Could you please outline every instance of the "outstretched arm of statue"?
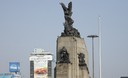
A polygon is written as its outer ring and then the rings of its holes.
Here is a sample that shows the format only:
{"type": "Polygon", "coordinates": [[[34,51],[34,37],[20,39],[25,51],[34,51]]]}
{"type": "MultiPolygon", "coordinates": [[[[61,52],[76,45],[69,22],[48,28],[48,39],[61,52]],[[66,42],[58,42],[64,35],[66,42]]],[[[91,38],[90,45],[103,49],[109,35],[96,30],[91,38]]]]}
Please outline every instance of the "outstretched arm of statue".
{"type": "Polygon", "coordinates": [[[60,4],[62,7],[65,13],[66,10],[67,12],[67,8],[64,3],[60,3],[60,4]]]}

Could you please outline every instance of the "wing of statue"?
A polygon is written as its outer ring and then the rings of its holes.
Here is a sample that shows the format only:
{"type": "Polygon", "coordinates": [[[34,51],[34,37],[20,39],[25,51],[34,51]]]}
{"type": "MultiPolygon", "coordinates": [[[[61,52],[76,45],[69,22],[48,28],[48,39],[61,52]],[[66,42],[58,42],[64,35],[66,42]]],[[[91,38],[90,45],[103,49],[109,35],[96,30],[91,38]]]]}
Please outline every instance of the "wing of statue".
{"type": "Polygon", "coordinates": [[[62,7],[65,13],[66,10],[67,12],[67,8],[64,3],[60,3],[60,4],[62,7]]]}
{"type": "Polygon", "coordinates": [[[72,9],[72,3],[71,1],[68,5],[68,9],[71,13],[72,9]]]}

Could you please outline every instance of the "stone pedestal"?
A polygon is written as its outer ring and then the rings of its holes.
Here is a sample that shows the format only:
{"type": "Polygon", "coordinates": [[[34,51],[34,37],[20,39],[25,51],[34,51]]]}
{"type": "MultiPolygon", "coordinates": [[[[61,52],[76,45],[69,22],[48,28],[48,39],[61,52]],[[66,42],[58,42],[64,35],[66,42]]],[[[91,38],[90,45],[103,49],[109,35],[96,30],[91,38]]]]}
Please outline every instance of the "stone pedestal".
{"type": "Polygon", "coordinates": [[[86,46],[83,38],[79,38],[71,36],[67,36],[69,37],[58,37],[57,40],[57,53],[56,51],[57,55],[56,60],[57,60],[56,69],[56,78],[89,78],[88,62],[88,54],[86,46]],[[60,55],[61,57],[60,52],[63,48],[64,46],[69,56],[69,61],[71,62],[62,62],[60,57],[60,55]],[[79,54],[83,54],[84,56],[85,57],[81,59],[85,62],[81,62],[84,64],[80,64],[81,61],[79,57],[78,59],[79,55],[79,54]]]}
{"type": "Polygon", "coordinates": [[[71,71],[71,65],[69,64],[64,63],[62,64],[57,64],[57,69],[56,67],[57,72],[56,73],[57,77],[55,78],[72,78],[70,77],[71,71]]]}

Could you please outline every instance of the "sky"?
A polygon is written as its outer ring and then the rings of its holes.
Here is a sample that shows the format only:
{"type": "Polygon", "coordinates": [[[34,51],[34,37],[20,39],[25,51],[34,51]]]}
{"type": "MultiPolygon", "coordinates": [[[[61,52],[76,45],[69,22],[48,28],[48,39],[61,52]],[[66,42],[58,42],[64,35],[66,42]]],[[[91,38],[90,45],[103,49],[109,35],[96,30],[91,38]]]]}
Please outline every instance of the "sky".
{"type": "MultiPolygon", "coordinates": [[[[62,2],[67,5],[71,0],[0,0],[0,54],[0,73],[10,72],[9,71],[9,62],[17,61],[20,62],[22,76],[25,78],[29,78],[30,73],[29,68],[29,57],[32,52],[35,48],[43,48],[44,50],[52,52],[55,57],[56,51],[56,41],[58,36],[60,36],[64,29],[63,27],[64,17],[62,8],[59,3],[62,2]]],[[[128,61],[127,63],[128,55],[128,30],[128,0],[94,0],[96,1],[90,0],[72,0],[73,8],[72,10],[73,12],[72,18],[74,21],[73,27],[77,29],[80,33],[82,38],[84,38],[88,51],[89,55],[89,65],[90,77],[92,72],[91,56],[92,50],[91,39],[87,38],[88,35],[94,34],[98,34],[98,16],[100,16],[101,35],[102,63],[102,78],[119,78],[122,76],[128,76],[128,61]]],[[[98,42],[98,38],[94,40],[95,48],[95,78],[99,78],[99,59],[98,42]]]]}

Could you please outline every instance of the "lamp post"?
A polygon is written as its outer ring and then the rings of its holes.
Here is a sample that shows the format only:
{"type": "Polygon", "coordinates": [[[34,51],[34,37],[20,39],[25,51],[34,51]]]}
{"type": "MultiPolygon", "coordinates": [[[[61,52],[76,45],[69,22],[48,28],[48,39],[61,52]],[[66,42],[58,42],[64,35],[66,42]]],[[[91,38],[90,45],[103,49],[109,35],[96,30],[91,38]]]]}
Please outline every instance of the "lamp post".
{"type": "Polygon", "coordinates": [[[100,37],[96,35],[89,35],[86,37],[91,38],[92,38],[92,78],[94,78],[94,38],[100,37]]]}

